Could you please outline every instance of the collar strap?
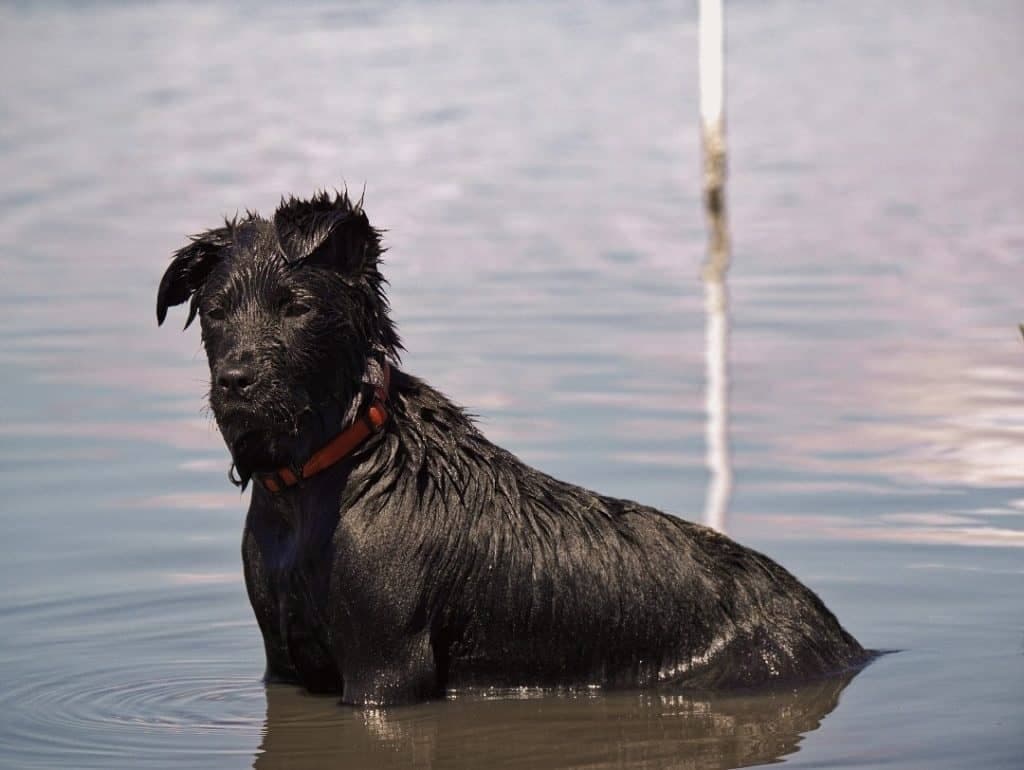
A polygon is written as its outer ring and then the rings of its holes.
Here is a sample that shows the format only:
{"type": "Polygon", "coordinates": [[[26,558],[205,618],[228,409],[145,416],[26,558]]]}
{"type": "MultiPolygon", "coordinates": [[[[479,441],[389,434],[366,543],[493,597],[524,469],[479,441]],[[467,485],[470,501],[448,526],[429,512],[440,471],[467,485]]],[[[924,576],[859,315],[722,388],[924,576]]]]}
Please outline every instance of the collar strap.
{"type": "Polygon", "coordinates": [[[315,453],[310,458],[302,467],[298,477],[289,467],[282,467],[275,472],[262,476],[261,480],[266,489],[272,493],[277,493],[317,474],[349,455],[371,435],[381,430],[389,416],[386,406],[388,395],[390,376],[390,369],[386,361],[381,364],[382,375],[381,380],[374,388],[374,397],[368,410],[351,425],[340,433],[315,453]]]}

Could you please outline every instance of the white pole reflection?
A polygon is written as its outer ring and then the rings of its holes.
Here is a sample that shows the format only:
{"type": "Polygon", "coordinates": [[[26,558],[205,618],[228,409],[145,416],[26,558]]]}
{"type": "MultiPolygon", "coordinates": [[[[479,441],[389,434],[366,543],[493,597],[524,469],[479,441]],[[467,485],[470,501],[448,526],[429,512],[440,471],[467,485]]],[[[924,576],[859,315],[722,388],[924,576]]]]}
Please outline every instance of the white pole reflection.
{"type": "Polygon", "coordinates": [[[725,279],[730,260],[730,248],[725,208],[726,151],[724,129],[724,29],[721,0],[700,0],[699,43],[700,107],[704,156],[704,200],[710,228],[709,256],[704,266],[706,325],[706,460],[710,475],[704,514],[704,523],[723,532],[732,488],[732,475],[728,428],[728,397],[729,387],[728,364],[729,323],[728,292],[725,279]]]}
{"type": "Polygon", "coordinates": [[[711,278],[705,270],[706,344],[706,461],[710,473],[704,515],[704,524],[724,532],[726,514],[732,490],[732,475],[728,428],[728,394],[729,390],[728,355],[729,330],[728,293],[724,278],[711,278]]]}

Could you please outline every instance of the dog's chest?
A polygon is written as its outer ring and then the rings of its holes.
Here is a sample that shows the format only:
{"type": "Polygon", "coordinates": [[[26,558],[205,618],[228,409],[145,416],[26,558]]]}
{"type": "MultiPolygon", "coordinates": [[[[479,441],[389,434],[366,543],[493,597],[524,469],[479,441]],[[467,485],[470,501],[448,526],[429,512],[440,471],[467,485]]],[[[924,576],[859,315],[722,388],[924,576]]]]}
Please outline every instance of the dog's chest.
{"type": "Polygon", "coordinates": [[[330,628],[325,616],[326,589],[316,584],[316,580],[305,570],[297,569],[280,573],[277,582],[277,620],[279,632],[293,666],[303,680],[319,682],[333,678],[336,671],[330,628]]]}
{"type": "Polygon", "coordinates": [[[281,654],[285,656],[303,684],[313,691],[333,690],[341,687],[328,613],[328,603],[331,563],[328,545],[323,538],[301,528],[275,527],[268,531],[254,531],[258,551],[251,556],[259,560],[259,586],[254,606],[262,627],[273,636],[281,654]]]}

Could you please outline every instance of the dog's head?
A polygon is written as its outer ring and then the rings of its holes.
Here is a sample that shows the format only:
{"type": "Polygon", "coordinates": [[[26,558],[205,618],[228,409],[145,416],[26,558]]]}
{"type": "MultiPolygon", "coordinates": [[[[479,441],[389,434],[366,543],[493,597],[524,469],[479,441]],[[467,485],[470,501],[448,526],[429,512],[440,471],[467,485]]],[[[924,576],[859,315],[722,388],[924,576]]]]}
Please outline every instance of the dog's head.
{"type": "Polygon", "coordinates": [[[218,426],[232,454],[238,474],[244,483],[252,474],[300,464],[325,434],[338,430],[361,390],[369,359],[379,355],[396,356],[401,344],[390,318],[379,267],[380,235],[370,224],[360,202],[353,203],[345,193],[332,196],[322,193],[309,200],[283,199],[271,222],[252,213],[192,238],[191,243],[176,253],[157,290],[157,320],[162,323],[170,306],[190,302],[186,328],[198,314],[211,374],[209,401],[218,426]]]}

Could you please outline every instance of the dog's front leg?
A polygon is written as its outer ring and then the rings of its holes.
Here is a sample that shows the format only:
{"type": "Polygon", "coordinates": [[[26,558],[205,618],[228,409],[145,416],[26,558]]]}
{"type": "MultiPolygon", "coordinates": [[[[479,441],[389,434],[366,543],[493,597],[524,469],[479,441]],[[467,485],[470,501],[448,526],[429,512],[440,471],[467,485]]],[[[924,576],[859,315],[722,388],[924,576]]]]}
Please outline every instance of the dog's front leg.
{"type": "Polygon", "coordinates": [[[427,629],[412,636],[387,639],[372,633],[347,645],[344,656],[343,673],[344,686],[342,702],[356,706],[405,704],[421,701],[439,694],[435,660],[427,629]]]}
{"type": "Polygon", "coordinates": [[[402,542],[396,548],[396,536],[407,524],[390,520],[375,506],[353,507],[344,513],[334,535],[334,559],[329,603],[335,648],[335,661],[343,680],[343,703],[358,706],[403,704],[421,701],[440,695],[444,685],[439,674],[432,635],[434,613],[425,594],[427,569],[421,562],[416,541],[402,542]]]}
{"type": "Polygon", "coordinates": [[[247,526],[243,537],[242,555],[245,582],[251,605],[263,638],[266,656],[265,683],[299,683],[299,678],[289,657],[285,641],[280,632],[279,601],[268,578],[256,537],[247,526]]]}

